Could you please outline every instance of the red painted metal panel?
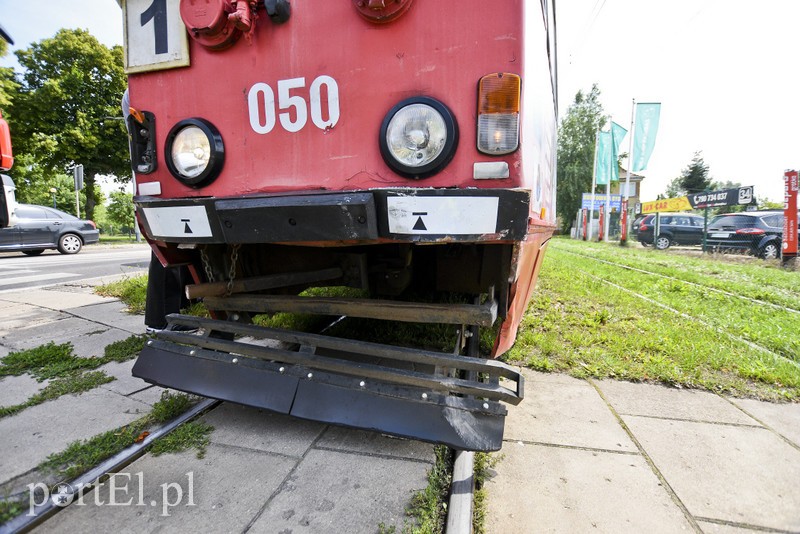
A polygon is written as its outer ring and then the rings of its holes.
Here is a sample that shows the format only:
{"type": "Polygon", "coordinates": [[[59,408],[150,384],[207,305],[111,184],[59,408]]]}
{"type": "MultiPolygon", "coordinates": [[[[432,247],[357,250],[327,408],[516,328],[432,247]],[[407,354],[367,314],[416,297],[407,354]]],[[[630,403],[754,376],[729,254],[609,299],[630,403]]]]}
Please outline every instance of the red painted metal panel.
{"type": "MultiPolygon", "coordinates": [[[[131,75],[131,106],[156,113],[158,149],[161,153],[167,131],[181,119],[200,116],[216,124],[226,144],[226,165],[220,177],[209,186],[195,190],[182,185],[172,178],[164,165],[140,181],[161,180],[164,198],[183,196],[226,196],[259,192],[310,189],[348,190],[393,186],[519,187],[527,185],[522,173],[522,157],[539,158],[534,151],[527,155],[523,149],[503,158],[486,157],[475,149],[477,84],[480,77],[491,72],[517,72],[523,76],[523,8],[521,0],[494,3],[489,11],[479,0],[461,1],[456,8],[445,2],[416,2],[403,17],[389,24],[376,25],[363,19],[349,2],[294,3],[292,19],[282,25],[275,25],[261,13],[250,44],[244,38],[224,51],[209,51],[191,40],[191,67],[131,75]],[[438,175],[422,181],[408,180],[388,170],[377,149],[378,128],[388,109],[404,98],[422,94],[439,99],[454,111],[460,127],[461,139],[455,159],[438,175]],[[278,122],[269,134],[256,134],[250,123],[248,95],[255,83],[267,84],[279,100],[279,81],[304,78],[304,86],[288,91],[289,96],[300,97],[308,106],[311,84],[321,76],[330,76],[338,85],[340,117],[335,127],[324,130],[314,125],[309,114],[305,127],[291,134],[278,122]],[[476,182],[472,178],[474,161],[507,160],[511,175],[508,180],[476,182]]],[[[541,101],[529,105],[553,106],[551,96],[542,94],[541,101]]],[[[322,110],[326,116],[325,90],[321,90],[322,110]]],[[[295,110],[287,110],[291,121],[296,119],[295,110]]]]}
{"type": "Polygon", "coordinates": [[[782,254],[784,258],[792,257],[796,257],[798,252],[798,192],[800,188],[798,181],[798,171],[787,171],[784,176],[784,224],[783,233],[782,254]]]}

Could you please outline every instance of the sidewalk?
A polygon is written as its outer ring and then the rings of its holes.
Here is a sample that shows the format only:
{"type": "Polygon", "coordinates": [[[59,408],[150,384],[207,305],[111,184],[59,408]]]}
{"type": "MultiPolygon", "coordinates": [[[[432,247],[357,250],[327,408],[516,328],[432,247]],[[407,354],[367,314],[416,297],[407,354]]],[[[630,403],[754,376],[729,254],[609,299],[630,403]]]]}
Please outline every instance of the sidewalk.
{"type": "MultiPolygon", "coordinates": [[[[518,407],[509,407],[502,457],[489,481],[487,531],[495,534],[553,532],[697,532],[741,534],[747,532],[800,532],[800,406],[719,397],[711,393],[613,381],[582,381],[564,375],[527,372],[526,398],[518,407]]],[[[41,531],[162,531],[345,532],[377,532],[381,522],[402,532],[405,510],[414,492],[423,488],[434,457],[431,445],[289,418],[227,403],[202,418],[215,427],[206,457],[198,460],[192,452],[155,457],[146,455],[127,467],[131,494],[116,497],[145,501],[143,506],[96,506],[91,496],[85,506],[72,506],[57,514],[41,531]],[[193,473],[195,506],[174,507],[166,517],[159,506],[164,484],[186,483],[188,473],[193,473]],[[136,473],[142,473],[141,494],[136,473]]],[[[130,376],[131,361],[101,368],[118,379],[80,396],[64,396],[0,420],[0,490],[6,496],[34,482],[56,483],[34,469],[49,454],[63,450],[67,444],[126,424],[148,412],[162,391],[130,376]]],[[[88,285],[75,283],[31,291],[0,295],[0,355],[50,342],[72,342],[80,356],[99,355],[107,344],[143,332],[142,316],[127,315],[119,301],[94,295],[88,285]]],[[[44,386],[28,376],[0,378],[0,407],[22,402],[44,386]]],[[[109,502],[108,486],[97,492],[101,502],[109,502]]]]}
{"type": "MultiPolygon", "coordinates": [[[[377,532],[380,524],[401,532],[412,496],[427,486],[426,472],[434,465],[433,445],[304,421],[231,404],[223,404],[200,419],[214,426],[206,456],[198,460],[195,451],[157,456],[146,454],[127,467],[117,487],[116,502],[134,500],[133,506],[94,505],[96,501],[109,504],[109,484],[88,494],[84,507],[74,504],[58,513],[36,531],[199,532],[332,532],[377,532]],[[187,474],[192,473],[192,506],[186,499],[163,515],[164,485],[179,484],[187,490],[187,474]],[[129,493],[119,492],[120,485],[126,485],[129,493]]],[[[0,418],[0,498],[26,491],[27,485],[40,482],[50,485],[61,482],[35,469],[48,455],[64,450],[70,442],[91,437],[125,425],[147,414],[163,391],[131,376],[133,361],[109,364],[99,369],[117,379],[81,395],[68,395],[24,410],[13,416],[0,418]]],[[[0,295],[0,358],[14,351],[36,347],[49,342],[72,343],[78,356],[102,355],[105,345],[145,331],[142,316],[128,315],[119,300],[98,297],[86,283],[71,283],[37,290],[0,295]]],[[[0,378],[0,407],[22,403],[46,385],[26,376],[0,378]]]]}
{"type": "Polygon", "coordinates": [[[744,399],[724,398],[713,393],[607,380],[578,380],[568,376],[526,372],[526,400],[509,410],[502,457],[488,483],[487,532],[494,534],[551,532],[701,532],[727,534],[754,532],[800,532],[800,405],[770,403],[744,399]]]}

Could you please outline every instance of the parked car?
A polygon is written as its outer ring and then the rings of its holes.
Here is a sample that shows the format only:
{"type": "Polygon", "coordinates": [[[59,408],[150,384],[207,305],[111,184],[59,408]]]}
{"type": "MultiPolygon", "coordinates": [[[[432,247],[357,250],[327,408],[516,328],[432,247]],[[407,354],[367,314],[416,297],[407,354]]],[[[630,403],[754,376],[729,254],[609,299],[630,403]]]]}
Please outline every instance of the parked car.
{"type": "Polygon", "coordinates": [[[761,212],[746,212],[718,215],[709,222],[708,228],[707,247],[711,250],[723,252],[743,252],[766,259],[772,259],[779,258],[781,254],[782,236],[784,220],[784,213],[780,211],[763,211],[761,212]]]}
{"type": "Polygon", "coordinates": [[[638,236],[638,230],[641,223],[647,216],[648,215],[638,215],[634,220],[631,225],[631,234],[633,238],[637,238],[638,236]]]}
{"type": "Polygon", "coordinates": [[[671,213],[660,216],[660,232],[654,241],[655,214],[645,216],[639,223],[636,234],[638,240],[644,245],[653,245],[660,250],[666,249],[672,245],[701,245],[703,240],[704,216],[684,213],[671,213]]]}
{"type": "Polygon", "coordinates": [[[39,255],[47,249],[56,249],[63,254],[76,254],[81,250],[84,244],[91,244],[99,241],[99,233],[94,222],[88,220],[84,220],[59,210],[47,207],[27,204],[18,204],[13,213],[17,223],[13,226],[0,229],[0,251],[20,251],[28,255],[39,255]]]}

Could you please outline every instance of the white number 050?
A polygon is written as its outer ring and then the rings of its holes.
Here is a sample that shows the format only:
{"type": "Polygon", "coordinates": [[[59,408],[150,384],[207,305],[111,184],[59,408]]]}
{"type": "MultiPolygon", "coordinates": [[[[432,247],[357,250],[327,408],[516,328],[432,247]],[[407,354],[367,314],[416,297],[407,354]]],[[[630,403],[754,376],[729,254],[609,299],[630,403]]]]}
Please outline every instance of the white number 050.
{"type": "Polygon", "coordinates": [[[277,81],[278,97],[278,110],[285,110],[276,115],[275,94],[271,86],[262,82],[254,84],[249,91],[248,98],[249,118],[252,129],[258,134],[266,134],[272,131],[278,118],[281,125],[288,132],[298,132],[307,124],[309,108],[312,122],[317,128],[325,130],[336,125],[340,116],[338,83],[331,77],[324,74],[314,80],[309,89],[310,107],[302,96],[290,94],[292,90],[304,88],[306,84],[304,77],[277,81]],[[323,108],[322,89],[323,85],[327,92],[327,118],[323,116],[323,108]],[[295,111],[294,121],[289,111],[292,107],[295,111]]]}

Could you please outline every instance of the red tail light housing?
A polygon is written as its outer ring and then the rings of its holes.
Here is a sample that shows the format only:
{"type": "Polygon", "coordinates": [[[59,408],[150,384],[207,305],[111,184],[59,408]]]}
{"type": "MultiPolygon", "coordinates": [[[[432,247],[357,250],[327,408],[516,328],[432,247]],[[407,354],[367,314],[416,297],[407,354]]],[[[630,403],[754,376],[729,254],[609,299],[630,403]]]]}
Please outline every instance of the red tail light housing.
{"type": "Polygon", "coordinates": [[[765,234],[765,231],[761,229],[757,228],[744,228],[736,230],[735,234],[746,235],[761,235],[765,234]]]}
{"type": "Polygon", "coordinates": [[[92,229],[97,229],[96,223],[94,221],[90,220],[88,220],[88,223],[94,228],[92,229]]]}

